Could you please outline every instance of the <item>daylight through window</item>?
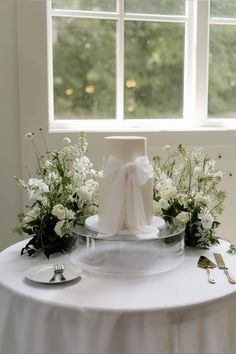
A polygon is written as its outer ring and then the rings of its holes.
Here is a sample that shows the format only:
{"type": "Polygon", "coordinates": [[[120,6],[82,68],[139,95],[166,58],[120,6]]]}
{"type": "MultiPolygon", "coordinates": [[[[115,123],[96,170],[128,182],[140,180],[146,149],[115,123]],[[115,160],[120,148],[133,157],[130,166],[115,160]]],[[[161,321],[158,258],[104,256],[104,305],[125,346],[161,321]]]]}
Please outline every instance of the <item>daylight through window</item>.
{"type": "Polygon", "coordinates": [[[177,126],[192,125],[209,125],[230,118],[236,118],[236,2],[224,0],[201,1],[197,0],[117,0],[53,0],[48,2],[48,42],[49,60],[50,120],[52,124],[64,124],[65,127],[78,121],[88,127],[91,122],[90,130],[106,127],[114,128],[147,126],[156,122],[164,124],[168,122],[177,126]]]}

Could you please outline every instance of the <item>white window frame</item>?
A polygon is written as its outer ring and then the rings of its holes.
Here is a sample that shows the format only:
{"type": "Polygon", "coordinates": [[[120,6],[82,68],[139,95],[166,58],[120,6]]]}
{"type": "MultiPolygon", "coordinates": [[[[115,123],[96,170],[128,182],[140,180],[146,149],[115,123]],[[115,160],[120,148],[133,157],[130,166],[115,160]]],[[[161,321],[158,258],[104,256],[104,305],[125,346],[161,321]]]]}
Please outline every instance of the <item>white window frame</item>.
{"type": "MultiPolygon", "coordinates": [[[[37,80],[43,81],[44,89],[38,97],[30,102],[22,102],[27,96],[21,92],[21,115],[29,117],[22,123],[30,128],[31,120],[36,103],[40,110],[34,114],[35,118],[31,123],[41,121],[41,126],[48,126],[50,132],[75,132],[79,131],[96,132],[134,132],[191,131],[195,132],[202,131],[223,131],[236,129],[236,119],[218,119],[208,118],[208,49],[209,23],[228,24],[236,24],[236,19],[209,18],[209,0],[187,0],[187,10],[185,16],[158,16],[161,21],[173,20],[177,22],[186,21],[186,32],[189,34],[185,36],[185,54],[184,81],[184,99],[185,103],[183,115],[183,119],[147,119],[105,120],[95,119],[87,120],[54,120],[53,116],[52,63],[50,0],[18,0],[19,42],[19,60],[20,82],[21,89],[26,89],[26,80],[33,90],[37,80]],[[36,63],[43,71],[43,76],[35,72],[35,77],[31,76],[27,77],[28,67],[36,63]],[[35,44],[35,40],[29,32],[30,28],[34,28],[37,23],[37,35],[43,48],[40,52],[35,44]],[[28,40],[33,48],[31,53],[25,59],[25,53],[29,45],[28,40]],[[36,22],[29,16],[41,16],[36,22]],[[46,114],[49,119],[42,124],[42,120],[46,120],[46,114]],[[38,103],[41,98],[42,110],[38,103]],[[45,72],[48,76],[45,81],[45,72]],[[26,59],[31,59],[27,63],[26,59]]],[[[72,11],[69,16],[97,16],[88,12],[80,13],[72,11]]],[[[119,77],[123,77],[123,66],[120,61],[117,65],[119,77]]],[[[156,20],[156,15],[147,15],[147,20],[156,20]]],[[[63,10],[55,10],[54,14],[63,15],[63,10]]],[[[114,14],[104,13],[104,16],[114,16],[114,14]]],[[[120,91],[119,103],[124,92],[120,91]]],[[[122,38],[122,26],[120,26],[120,38],[122,38]]],[[[133,19],[133,15],[129,13],[130,19],[133,19]]],[[[64,11],[64,16],[70,13],[64,11]]],[[[118,43],[121,51],[122,46],[118,43]]]]}

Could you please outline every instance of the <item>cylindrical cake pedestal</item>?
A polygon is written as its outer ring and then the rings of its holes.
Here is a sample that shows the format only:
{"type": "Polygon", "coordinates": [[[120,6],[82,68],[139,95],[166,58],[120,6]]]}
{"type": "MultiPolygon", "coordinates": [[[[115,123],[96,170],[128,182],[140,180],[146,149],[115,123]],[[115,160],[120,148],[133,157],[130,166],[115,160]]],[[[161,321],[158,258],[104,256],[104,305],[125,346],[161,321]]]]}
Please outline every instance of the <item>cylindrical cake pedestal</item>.
{"type": "Polygon", "coordinates": [[[165,226],[161,229],[157,238],[148,240],[140,239],[133,235],[117,235],[109,237],[100,237],[98,232],[92,231],[85,227],[77,227],[73,230],[77,237],[77,248],[71,253],[70,258],[72,263],[80,267],[87,272],[105,275],[128,276],[141,276],[152,275],[172,270],[180,265],[184,259],[184,241],[185,225],[175,218],[169,217],[165,217],[165,226]]]}

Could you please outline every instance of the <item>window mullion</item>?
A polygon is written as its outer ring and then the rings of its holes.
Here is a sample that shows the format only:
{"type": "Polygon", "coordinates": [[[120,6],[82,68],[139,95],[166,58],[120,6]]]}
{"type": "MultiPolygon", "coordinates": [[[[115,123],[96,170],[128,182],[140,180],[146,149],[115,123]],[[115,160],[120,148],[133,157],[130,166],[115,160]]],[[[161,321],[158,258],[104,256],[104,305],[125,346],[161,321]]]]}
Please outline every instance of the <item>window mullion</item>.
{"type": "Polygon", "coordinates": [[[117,0],[117,6],[118,16],[116,32],[116,88],[116,118],[119,122],[124,120],[124,0],[117,0]]]}
{"type": "Polygon", "coordinates": [[[186,1],[186,9],[187,19],[185,29],[185,43],[184,66],[184,96],[183,119],[193,122],[194,120],[194,111],[195,89],[195,59],[196,55],[195,46],[195,29],[196,19],[195,14],[196,6],[196,2],[190,1],[186,1]]]}
{"type": "Polygon", "coordinates": [[[196,31],[196,61],[195,65],[196,69],[195,77],[196,82],[195,89],[195,119],[199,125],[207,125],[208,107],[208,66],[209,44],[209,26],[208,22],[209,16],[209,0],[205,1],[197,0],[196,4],[197,8],[196,31]]]}
{"type": "Polygon", "coordinates": [[[53,81],[54,80],[53,73],[53,42],[52,37],[53,39],[52,28],[52,17],[50,13],[51,13],[51,1],[48,1],[47,4],[47,61],[48,91],[48,119],[50,127],[51,125],[54,121],[54,100],[53,81]]]}

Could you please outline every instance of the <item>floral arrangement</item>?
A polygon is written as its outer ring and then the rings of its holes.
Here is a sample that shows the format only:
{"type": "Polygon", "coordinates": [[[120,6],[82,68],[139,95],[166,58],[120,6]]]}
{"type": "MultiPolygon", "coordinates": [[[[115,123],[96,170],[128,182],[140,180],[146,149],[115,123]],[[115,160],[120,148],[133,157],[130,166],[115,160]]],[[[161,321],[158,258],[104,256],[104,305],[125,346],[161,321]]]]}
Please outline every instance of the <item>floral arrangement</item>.
{"type": "Polygon", "coordinates": [[[217,216],[222,213],[226,193],[219,188],[223,173],[215,168],[216,161],[212,160],[209,156],[205,156],[202,148],[194,148],[189,152],[184,145],[179,145],[175,151],[171,152],[171,147],[167,144],[164,148],[166,156],[164,162],[157,154],[153,159],[154,181],[153,187],[154,203],[154,210],[156,214],[173,216],[186,224],[185,237],[185,243],[190,246],[206,248],[219,242],[215,232],[220,223],[217,219],[217,216]]]}
{"type": "Polygon", "coordinates": [[[37,160],[37,164],[36,177],[30,177],[26,184],[20,177],[15,177],[18,184],[27,194],[30,204],[26,206],[28,212],[18,215],[20,225],[14,230],[21,235],[25,234],[32,237],[25,247],[21,250],[21,255],[26,251],[29,256],[42,251],[47,257],[56,252],[69,252],[75,243],[75,238],[72,229],[75,224],[83,225],[86,218],[96,213],[97,207],[98,184],[96,180],[98,173],[94,168],[92,163],[86,155],[87,149],[87,142],[84,134],[80,134],[77,143],[72,144],[70,139],[66,137],[63,139],[64,147],[60,150],[55,150],[49,151],[44,137],[42,129],[40,130],[42,142],[46,151],[43,155],[35,142],[35,133],[28,133],[24,136],[31,141],[37,160]]]}

